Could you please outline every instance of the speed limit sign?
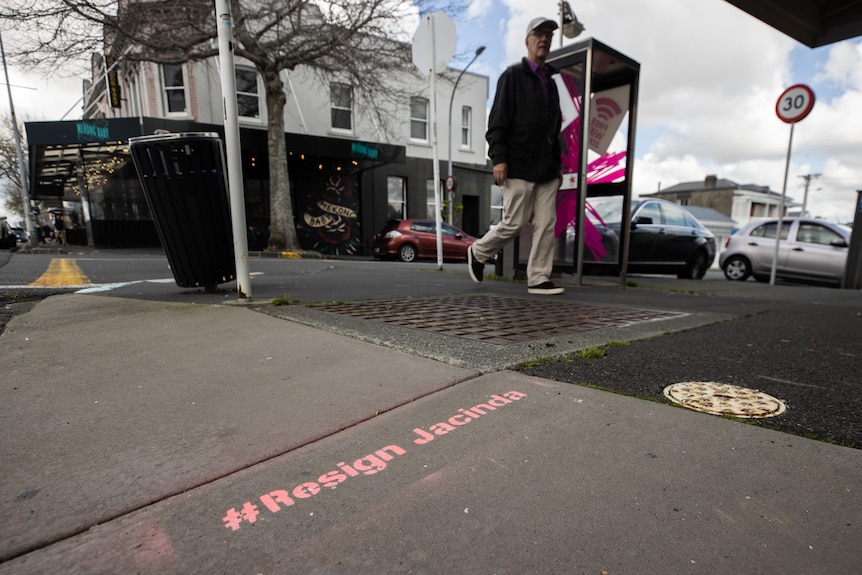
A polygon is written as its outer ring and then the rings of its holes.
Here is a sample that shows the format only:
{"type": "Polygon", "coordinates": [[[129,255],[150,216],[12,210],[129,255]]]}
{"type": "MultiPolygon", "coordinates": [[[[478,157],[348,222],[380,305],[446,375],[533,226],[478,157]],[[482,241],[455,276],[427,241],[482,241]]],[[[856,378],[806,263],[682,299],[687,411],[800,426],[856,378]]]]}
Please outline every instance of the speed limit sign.
{"type": "Polygon", "coordinates": [[[455,187],[455,181],[454,176],[450,175],[446,177],[445,184],[445,188],[447,192],[451,192],[454,191],[455,187]]]}
{"type": "Polygon", "coordinates": [[[785,90],[779,98],[776,104],[776,113],[781,120],[790,124],[795,123],[805,118],[810,112],[814,105],[815,97],[813,90],[805,84],[797,84],[785,90]]]}

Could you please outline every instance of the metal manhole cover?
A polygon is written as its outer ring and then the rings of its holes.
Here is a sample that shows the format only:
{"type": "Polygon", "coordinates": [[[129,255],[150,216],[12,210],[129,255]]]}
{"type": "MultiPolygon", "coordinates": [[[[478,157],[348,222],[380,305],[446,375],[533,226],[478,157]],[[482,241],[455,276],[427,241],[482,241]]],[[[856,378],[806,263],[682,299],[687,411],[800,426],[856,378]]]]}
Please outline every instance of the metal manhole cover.
{"type": "Polygon", "coordinates": [[[396,299],[314,305],[317,309],[361,319],[381,322],[499,345],[569,334],[609,327],[623,327],[639,323],[673,318],[686,315],[678,312],[597,306],[567,302],[486,296],[442,296],[417,299],[396,299]]]}
{"type": "Polygon", "coordinates": [[[777,416],[785,412],[786,406],[781,400],[759,391],[741,387],[713,382],[684,382],[667,386],[663,391],[663,395],[672,402],[694,410],[719,415],[728,415],[744,418],[763,418],[777,416]]]}

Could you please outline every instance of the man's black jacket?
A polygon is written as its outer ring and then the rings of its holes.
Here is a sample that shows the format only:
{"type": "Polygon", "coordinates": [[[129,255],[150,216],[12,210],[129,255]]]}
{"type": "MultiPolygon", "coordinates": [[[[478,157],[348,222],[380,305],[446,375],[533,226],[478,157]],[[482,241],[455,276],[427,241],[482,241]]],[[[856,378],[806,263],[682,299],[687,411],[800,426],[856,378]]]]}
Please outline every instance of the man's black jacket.
{"type": "MultiPolygon", "coordinates": [[[[559,133],[561,126],[561,115],[556,81],[549,77],[547,84],[548,95],[547,104],[540,80],[532,70],[526,58],[519,63],[507,68],[499,78],[494,102],[489,117],[486,139],[489,144],[489,157],[495,165],[504,162],[508,165],[507,177],[542,183],[559,178],[561,166],[559,133]]],[[[558,72],[548,67],[549,75],[558,72]]]]}

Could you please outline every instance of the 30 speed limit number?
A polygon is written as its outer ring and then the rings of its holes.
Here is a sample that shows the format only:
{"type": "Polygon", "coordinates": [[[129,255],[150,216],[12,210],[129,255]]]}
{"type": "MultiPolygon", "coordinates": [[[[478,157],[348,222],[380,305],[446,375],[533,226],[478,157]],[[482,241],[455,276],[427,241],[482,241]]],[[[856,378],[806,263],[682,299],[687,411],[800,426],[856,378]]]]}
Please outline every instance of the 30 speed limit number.
{"type": "Polygon", "coordinates": [[[797,84],[785,90],[779,98],[776,104],[776,113],[781,120],[787,123],[795,123],[805,118],[810,112],[814,105],[815,97],[813,90],[805,84],[797,84]]]}

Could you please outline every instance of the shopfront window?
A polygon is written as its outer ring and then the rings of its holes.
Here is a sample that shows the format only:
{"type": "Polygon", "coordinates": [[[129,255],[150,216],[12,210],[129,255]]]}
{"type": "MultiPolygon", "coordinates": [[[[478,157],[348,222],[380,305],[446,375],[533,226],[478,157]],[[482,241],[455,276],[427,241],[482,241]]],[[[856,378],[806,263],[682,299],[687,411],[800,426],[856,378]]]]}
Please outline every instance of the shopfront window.
{"type": "Polygon", "coordinates": [[[502,187],[495,185],[491,185],[491,197],[490,202],[491,206],[490,223],[492,225],[498,224],[502,221],[504,208],[503,200],[502,187]]]}
{"type": "Polygon", "coordinates": [[[406,212],[406,179],[401,177],[389,176],[387,180],[388,208],[388,219],[404,219],[406,212]]]}

